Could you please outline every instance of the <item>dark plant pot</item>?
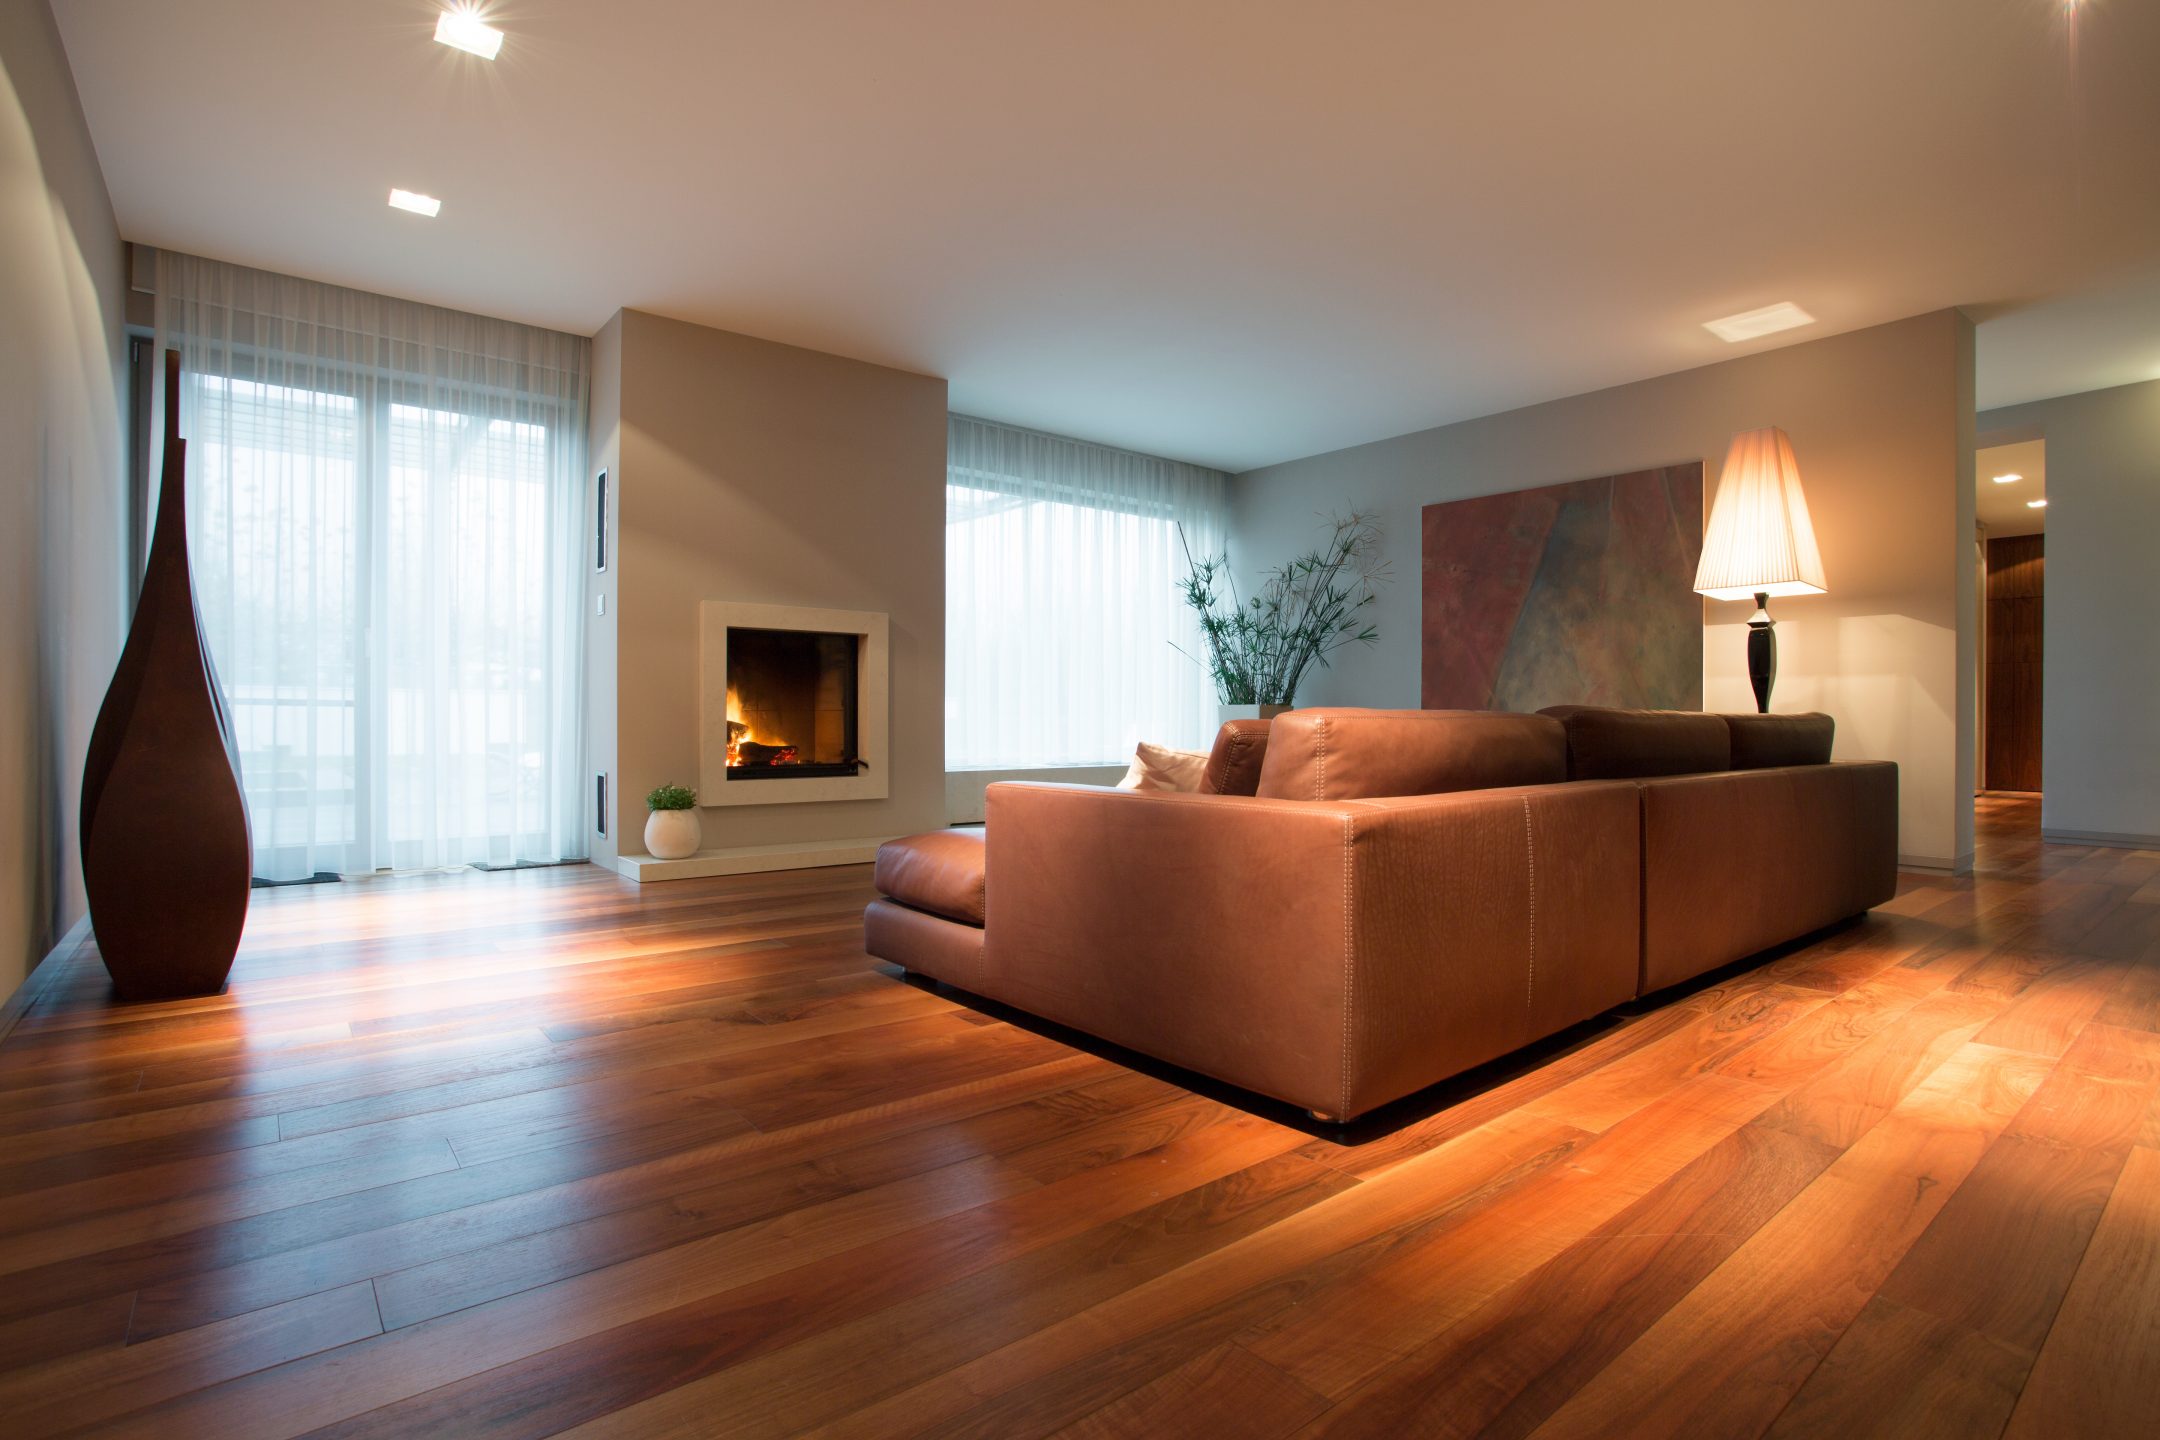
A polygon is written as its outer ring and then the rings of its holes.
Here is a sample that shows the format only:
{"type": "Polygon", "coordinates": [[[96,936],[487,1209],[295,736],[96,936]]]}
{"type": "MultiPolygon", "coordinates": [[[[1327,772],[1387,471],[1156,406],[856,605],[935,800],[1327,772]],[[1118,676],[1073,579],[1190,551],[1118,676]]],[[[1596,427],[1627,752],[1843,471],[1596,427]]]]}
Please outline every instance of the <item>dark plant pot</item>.
{"type": "Polygon", "coordinates": [[[202,634],[187,551],[185,443],[178,436],[179,356],[167,350],[164,376],[166,416],[163,470],[154,536],[131,629],[93,729],[84,768],[80,829],[83,871],[96,945],[120,995],[131,1000],[215,994],[224,987],[240,940],[250,896],[251,840],[233,728],[202,634]]]}

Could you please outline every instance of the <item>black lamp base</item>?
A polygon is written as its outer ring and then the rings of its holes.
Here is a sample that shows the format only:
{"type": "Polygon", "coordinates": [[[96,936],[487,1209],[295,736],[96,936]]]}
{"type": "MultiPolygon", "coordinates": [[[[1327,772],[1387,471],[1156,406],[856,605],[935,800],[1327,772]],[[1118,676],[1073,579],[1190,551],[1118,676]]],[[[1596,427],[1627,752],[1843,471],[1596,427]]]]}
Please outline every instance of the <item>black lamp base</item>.
{"type": "Polygon", "coordinates": [[[1759,592],[1754,596],[1759,610],[1749,621],[1748,652],[1749,679],[1757,702],[1758,713],[1768,713],[1769,699],[1776,676],[1777,664],[1777,649],[1774,631],[1775,623],[1767,611],[1768,594],[1759,592]]]}

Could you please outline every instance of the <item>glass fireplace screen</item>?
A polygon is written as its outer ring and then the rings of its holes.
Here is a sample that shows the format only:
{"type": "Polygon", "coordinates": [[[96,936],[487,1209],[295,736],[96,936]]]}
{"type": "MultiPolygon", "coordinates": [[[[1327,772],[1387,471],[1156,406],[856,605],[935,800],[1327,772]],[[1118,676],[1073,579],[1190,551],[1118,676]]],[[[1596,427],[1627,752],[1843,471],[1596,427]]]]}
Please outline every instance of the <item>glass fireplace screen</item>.
{"type": "Polygon", "coordinates": [[[859,756],[857,727],[859,636],[853,634],[729,627],[727,643],[727,781],[853,777],[865,763],[859,756]]]}

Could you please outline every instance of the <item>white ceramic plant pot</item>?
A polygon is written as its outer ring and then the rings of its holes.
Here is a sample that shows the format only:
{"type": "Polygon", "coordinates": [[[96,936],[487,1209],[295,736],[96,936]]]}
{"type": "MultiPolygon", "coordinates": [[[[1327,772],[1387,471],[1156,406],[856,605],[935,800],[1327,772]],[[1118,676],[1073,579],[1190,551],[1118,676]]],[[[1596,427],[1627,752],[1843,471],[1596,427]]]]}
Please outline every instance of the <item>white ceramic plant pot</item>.
{"type": "Polygon", "coordinates": [[[701,849],[702,833],[699,811],[693,808],[680,810],[657,810],[649,812],[644,832],[644,838],[648,853],[659,859],[672,860],[688,858],[701,849]]]}

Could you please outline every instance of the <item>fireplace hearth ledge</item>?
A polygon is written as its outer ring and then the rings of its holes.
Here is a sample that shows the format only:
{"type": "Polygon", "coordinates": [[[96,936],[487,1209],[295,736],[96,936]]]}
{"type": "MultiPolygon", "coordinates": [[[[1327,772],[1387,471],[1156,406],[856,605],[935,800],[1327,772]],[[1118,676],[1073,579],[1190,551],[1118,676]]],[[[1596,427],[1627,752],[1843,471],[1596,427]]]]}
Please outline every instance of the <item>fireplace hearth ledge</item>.
{"type": "Polygon", "coordinates": [[[680,860],[663,860],[646,854],[622,854],[615,859],[613,869],[640,883],[872,863],[883,840],[896,837],[867,838],[773,844],[701,850],[680,860]]]}

